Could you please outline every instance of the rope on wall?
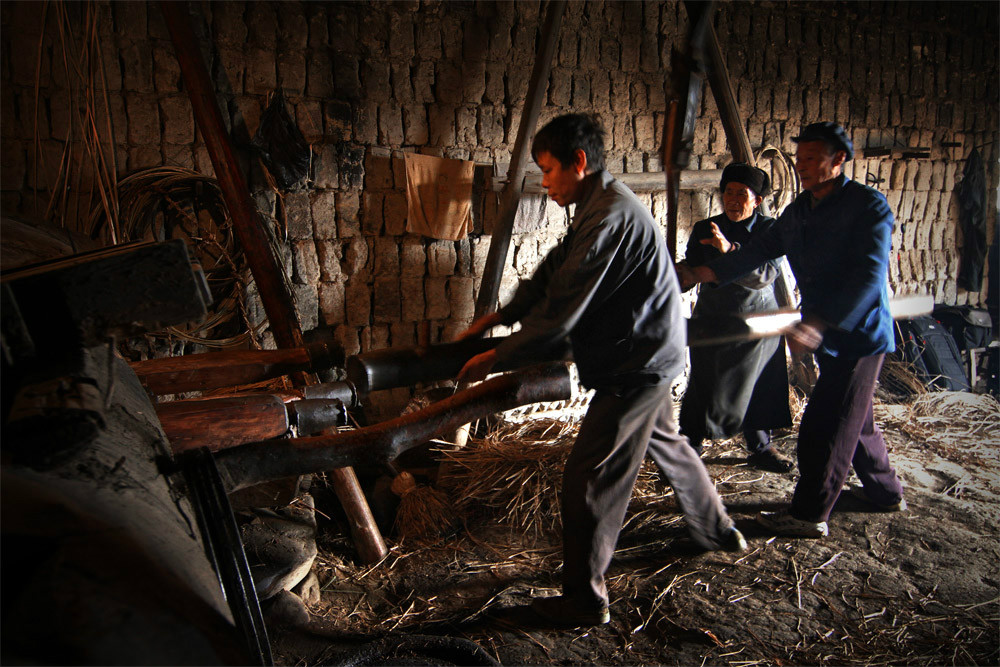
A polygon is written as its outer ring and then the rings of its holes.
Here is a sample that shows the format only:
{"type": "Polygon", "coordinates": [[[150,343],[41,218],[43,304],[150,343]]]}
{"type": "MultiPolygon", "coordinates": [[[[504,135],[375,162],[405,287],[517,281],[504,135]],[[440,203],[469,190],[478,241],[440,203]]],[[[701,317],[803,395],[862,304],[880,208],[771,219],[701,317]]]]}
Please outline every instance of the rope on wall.
{"type": "MultiPolygon", "coordinates": [[[[154,241],[182,238],[206,275],[215,303],[204,322],[183,327],[169,327],[150,336],[172,338],[213,348],[241,347],[248,342],[259,349],[259,335],[267,326],[266,317],[255,324],[246,302],[247,288],[252,280],[242,252],[234,235],[232,222],[217,180],[186,168],[171,166],[160,166],[137,171],[120,180],[116,192],[119,242],[154,241]]],[[[100,204],[92,210],[88,223],[91,234],[96,236],[107,223],[107,209],[100,204]]],[[[277,245],[275,234],[268,228],[273,247],[277,245]]],[[[272,247],[276,257],[282,256],[278,248],[272,247]]]]}
{"type": "Polygon", "coordinates": [[[777,216],[801,192],[801,185],[792,156],[779,148],[772,145],[766,145],[755,153],[754,157],[758,167],[768,172],[771,178],[771,192],[765,199],[772,215],[777,216]]]}

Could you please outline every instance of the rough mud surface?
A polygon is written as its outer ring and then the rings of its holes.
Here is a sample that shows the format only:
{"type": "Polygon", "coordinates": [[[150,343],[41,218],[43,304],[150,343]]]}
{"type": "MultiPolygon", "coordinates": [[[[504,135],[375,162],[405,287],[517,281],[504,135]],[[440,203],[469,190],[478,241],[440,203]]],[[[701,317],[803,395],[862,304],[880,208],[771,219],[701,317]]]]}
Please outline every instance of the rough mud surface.
{"type": "MultiPolygon", "coordinates": [[[[754,526],[754,514],[783,505],[790,496],[797,474],[764,473],[747,467],[738,441],[719,442],[706,450],[705,462],[749,544],[748,552],[691,554],[672,493],[661,487],[635,496],[608,578],[613,613],[610,624],[589,629],[560,630],[531,626],[523,609],[533,595],[557,592],[561,559],[559,534],[517,534],[488,515],[470,517],[456,533],[422,545],[390,543],[391,553],[379,566],[353,563],[350,543],[331,521],[320,539],[320,556],[314,569],[323,588],[320,602],[310,605],[310,625],[272,636],[277,661],[283,664],[380,664],[358,660],[358,648],[376,640],[390,643],[417,635],[471,639],[502,665],[789,665],[864,664],[994,665],[1000,663],[1000,435],[992,422],[984,429],[971,422],[959,433],[953,418],[945,428],[933,417],[905,420],[908,406],[880,405],[876,413],[907,491],[908,512],[877,514],[845,494],[838,502],[827,539],[813,540],[766,536],[754,526]]],[[[396,657],[381,664],[472,664],[472,658],[396,657]]],[[[786,433],[777,446],[794,456],[795,434],[786,433]]]]}

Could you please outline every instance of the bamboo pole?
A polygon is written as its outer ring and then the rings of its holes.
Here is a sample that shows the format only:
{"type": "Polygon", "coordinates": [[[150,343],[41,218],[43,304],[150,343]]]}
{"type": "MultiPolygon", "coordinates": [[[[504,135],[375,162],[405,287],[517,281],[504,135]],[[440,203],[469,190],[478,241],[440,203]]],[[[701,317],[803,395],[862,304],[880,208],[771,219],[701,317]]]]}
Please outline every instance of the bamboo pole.
{"type": "Polygon", "coordinates": [[[529,138],[534,134],[550,72],[553,55],[557,46],[560,26],[566,4],[565,0],[551,0],[544,23],[542,41],[536,56],[507,176],[507,183],[501,196],[501,216],[493,232],[475,311],[476,318],[495,312],[501,279],[506,260],[515,219],[522,191],[525,168],[529,154],[529,138]]]}

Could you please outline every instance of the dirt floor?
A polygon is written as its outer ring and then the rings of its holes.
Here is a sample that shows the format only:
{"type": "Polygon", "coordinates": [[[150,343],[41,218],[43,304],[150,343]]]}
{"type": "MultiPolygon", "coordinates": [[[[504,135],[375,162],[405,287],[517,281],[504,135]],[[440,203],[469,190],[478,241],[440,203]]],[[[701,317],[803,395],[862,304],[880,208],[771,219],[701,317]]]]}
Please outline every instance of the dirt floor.
{"type": "MultiPolygon", "coordinates": [[[[491,659],[504,665],[884,665],[997,665],[1000,661],[1000,407],[986,395],[936,393],[902,404],[878,404],[876,413],[907,491],[908,511],[891,514],[873,512],[845,494],[834,511],[828,539],[814,540],[766,536],[754,526],[756,512],[781,507],[790,497],[797,473],[765,473],[747,467],[739,440],[716,442],[703,457],[750,549],[743,553],[693,553],[671,492],[658,483],[651,467],[643,470],[608,577],[612,623],[591,629],[561,630],[533,626],[524,609],[532,596],[557,593],[561,561],[555,487],[503,507],[489,507],[497,499],[449,499],[464,520],[441,538],[392,540],[390,556],[374,567],[353,563],[351,544],[335,521],[321,522],[320,555],[313,569],[323,590],[307,627],[271,632],[278,664],[489,664],[491,659]],[[401,648],[443,636],[473,641],[486,655],[451,653],[451,657],[427,658],[401,648]],[[534,523],[512,513],[533,507],[541,516],[534,523]]],[[[794,456],[794,431],[777,442],[782,452],[794,456]]],[[[546,460],[525,463],[547,473],[553,466],[546,460]]],[[[527,489],[530,483],[513,477],[512,484],[527,489]]]]}

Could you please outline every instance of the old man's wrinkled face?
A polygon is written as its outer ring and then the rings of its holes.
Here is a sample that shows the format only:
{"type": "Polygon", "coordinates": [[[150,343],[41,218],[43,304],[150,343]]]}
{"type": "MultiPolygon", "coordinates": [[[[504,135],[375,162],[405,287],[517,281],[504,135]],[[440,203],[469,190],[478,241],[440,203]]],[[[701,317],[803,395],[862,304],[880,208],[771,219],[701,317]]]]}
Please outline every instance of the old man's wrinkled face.
{"type": "Polygon", "coordinates": [[[727,183],[722,195],[724,210],[728,218],[734,222],[740,222],[752,216],[755,210],[763,200],[751,189],[743,184],[734,181],[727,183]]]}

